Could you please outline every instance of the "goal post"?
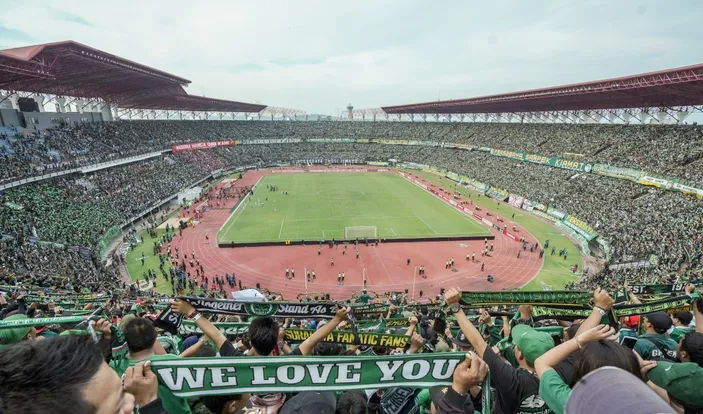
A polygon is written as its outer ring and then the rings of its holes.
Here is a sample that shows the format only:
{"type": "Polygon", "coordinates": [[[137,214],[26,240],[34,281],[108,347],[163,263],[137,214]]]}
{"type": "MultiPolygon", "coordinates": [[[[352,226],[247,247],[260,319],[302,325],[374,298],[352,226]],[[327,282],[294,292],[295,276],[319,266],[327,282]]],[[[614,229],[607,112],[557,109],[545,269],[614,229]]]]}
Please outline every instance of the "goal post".
{"type": "Polygon", "coordinates": [[[345,240],[364,239],[366,238],[371,239],[376,239],[378,235],[377,228],[376,226],[349,226],[344,229],[344,236],[345,240]]]}

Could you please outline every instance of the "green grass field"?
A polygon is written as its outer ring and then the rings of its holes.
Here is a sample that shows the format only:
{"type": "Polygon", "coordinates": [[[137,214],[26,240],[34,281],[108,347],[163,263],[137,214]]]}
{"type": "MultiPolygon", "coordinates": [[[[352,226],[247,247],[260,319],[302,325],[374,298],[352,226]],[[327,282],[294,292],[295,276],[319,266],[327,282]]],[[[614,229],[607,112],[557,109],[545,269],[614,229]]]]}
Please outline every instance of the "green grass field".
{"type": "MultiPolygon", "coordinates": [[[[542,245],[546,240],[550,240],[550,246],[556,246],[558,250],[565,247],[569,257],[574,259],[563,260],[559,255],[552,256],[547,253],[544,257],[544,264],[537,276],[523,287],[524,290],[542,290],[548,288],[555,290],[562,288],[566,283],[577,280],[580,273],[573,274],[567,266],[576,262],[578,256],[579,272],[581,268],[580,253],[576,246],[556,227],[523,210],[515,208],[504,203],[497,204],[496,200],[484,196],[478,197],[478,192],[459,186],[459,191],[463,194],[470,194],[473,201],[484,208],[496,211],[502,216],[510,218],[515,212],[514,221],[531,233],[542,245]]],[[[457,184],[446,178],[441,178],[434,174],[412,170],[407,171],[430,181],[440,184],[446,188],[455,188],[457,184]]]]}
{"type": "Polygon", "coordinates": [[[256,192],[238,208],[218,233],[218,242],[255,242],[297,240],[327,240],[345,238],[345,228],[355,226],[376,226],[378,237],[387,238],[459,236],[467,235],[478,236],[491,235],[488,230],[452,207],[397,175],[364,173],[338,173],[312,174],[276,174],[264,176],[257,186],[256,192]],[[276,185],[280,191],[271,192],[266,185],[276,185]],[[281,191],[287,191],[289,195],[282,195],[281,191]],[[257,206],[257,200],[263,205],[257,206]]]}

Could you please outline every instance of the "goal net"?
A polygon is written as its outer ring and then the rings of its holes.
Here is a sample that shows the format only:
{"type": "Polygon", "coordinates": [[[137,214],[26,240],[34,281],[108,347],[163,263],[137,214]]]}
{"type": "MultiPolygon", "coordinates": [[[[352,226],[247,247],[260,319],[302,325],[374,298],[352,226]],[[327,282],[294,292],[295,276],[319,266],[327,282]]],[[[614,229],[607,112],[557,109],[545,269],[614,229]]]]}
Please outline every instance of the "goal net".
{"type": "Polygon", "coordinates": [[[349,226],[345,227],[344,236],[345,240],[364,239],[364,238],[375,239],[377,238],[377,226],[349,226]]]}

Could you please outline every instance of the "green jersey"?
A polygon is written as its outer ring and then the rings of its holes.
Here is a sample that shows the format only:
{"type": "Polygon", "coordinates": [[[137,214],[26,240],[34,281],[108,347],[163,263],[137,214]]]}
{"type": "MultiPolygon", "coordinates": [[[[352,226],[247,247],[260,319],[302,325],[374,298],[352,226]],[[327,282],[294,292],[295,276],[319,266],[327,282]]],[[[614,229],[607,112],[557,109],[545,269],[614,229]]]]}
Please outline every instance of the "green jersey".
{"type": "MultiPolygon", "coordinates": [[[[157,393],[162,402],[163,408],[170,414],[191,414],[191,410],[186,399],[174,396],[170,390],[159,380],[158,392],[157,393]]],[[[170,360],[179,359],[177,356],[169,354],[163,355],[153,355],[143,360],[131,360],[126,357],[118,360],[114,360],[109,364],[117,373],[121,378],[128,368],[135,365],[140,362],[147,360],[170,360]]]]}
{"type": "Polygon", "coordinates": [[[635,344],[634,349],[644,360],[665,359],[674,360],[676,357],[676,353],[677,343],[670,338],[665,334],[645,334],[640,336],[635,344]]]}
{"type": "Polygon", "coordinates": [[[694,329],[690,327],[681,327],[675,326],[669,336],[674,341],[678,344],[683,337],[690,332],[694,331],[694,329]]]}

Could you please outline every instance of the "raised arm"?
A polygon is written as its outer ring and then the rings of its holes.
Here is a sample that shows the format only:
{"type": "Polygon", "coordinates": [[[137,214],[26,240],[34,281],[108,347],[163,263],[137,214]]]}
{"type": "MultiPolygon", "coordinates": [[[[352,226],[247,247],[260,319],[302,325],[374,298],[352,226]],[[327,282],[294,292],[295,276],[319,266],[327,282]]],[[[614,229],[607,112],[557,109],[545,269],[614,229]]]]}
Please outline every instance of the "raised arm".
{"type": "Polygon", "coordinates": [[[608,325],[599,325],[578,334],[574,338],[563,343],[558,346],[553,348],[535,360],[534,366],[537,374],[540,378],[547,370],[551,369],[581,347],[590,342],[594,342],[603,339],[611,339],[617,335],[614,329],[608,325]]]}
{"type": "Polygon", "coordinates": [[[337,309],[335,317],[329,322],[320,328],[302,343],[300,344],[299,348],[302,355],[309,355],[317,343],[321,341],[334,331],[334,330],[341,322],[346,320],[349,312],[350,308],[341,307],[337,309]]]}
{"type": "MultiPolygon", "coordinates": [[[[695,319],[695,331],[699,333],[703,333],[703,313],[701,313],[698,307],[701,301],[699,298],[698,300],[694,300],[692,308],[694,313],[695,319]]],[[[690,295],[695,292],[695,285],[689,283],[685,288],[685,294],[690,295]]]]}
{"type": "Polygon", "coordinates": [[[480,333],[467,317],[461,308],[459,302],[461,295],[461,290],[457,288],[450,288],[445,293],[445,302],[455,311],[454,315],[461,330],[472,345],[478,355],[482,358],[486,348],[487,348],[487,344],[480,333]]]}
{"type": "Polygon", "coordinates": [[[190,319],[193,320],[203,333],[213,341],[218,351],[227,340],[223,333],[208,320],[198,313],[192,305],[186,301],[178,299],[175,299],[171,305],[171,311],[181,314],[190,319]]]}
{"type": "Polygon", "coordinates": [[[606,290],[600,288],[596,288],[593,295],[594,301],[594,307],[588,318],[582,323],[577,332],[576,335],[582,334],[588,330],[597,326],[600,325],[602,317],[607,314],[607,313],[614,303],[614,299],[610,297],[610,296],[606,290]]]}

